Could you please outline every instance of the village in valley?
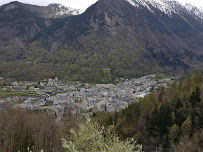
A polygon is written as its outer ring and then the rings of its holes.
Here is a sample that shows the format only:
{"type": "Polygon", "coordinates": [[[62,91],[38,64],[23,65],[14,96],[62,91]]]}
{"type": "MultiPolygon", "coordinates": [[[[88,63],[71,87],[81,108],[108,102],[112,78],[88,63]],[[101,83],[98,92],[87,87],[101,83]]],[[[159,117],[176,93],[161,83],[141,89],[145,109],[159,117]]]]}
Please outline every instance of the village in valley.
{"type": "MultiPolygon", "coordinates": [[[[117,85],[111,84],[102,84],[90,85],[86,83],[76,82],[69,82],[65,83],[60,81],[56,78],[52,78],[38,82],[30,82],[26,81],[22,82],[11,82],[10,85],[3,85],[0,89],[0,103],[8,103],[12,106],[18,108],[36,111],[34,110],[47,111],[51,115],[55,116],[58,121],[63,120],[63,115],[67,114],[72,114],[76,119],[80,120],[85,115],[90,114],[95,111],[119,111],[128,107],[129,103],[138,102],[138,99],[144,97],[153,91],[158,91],[162,87],[166,87],[173,82],[176,78],[160,78],[155,75],[149,75],[140,78],[136,78],[128,80],[121,79],[121,80],[117,85]]],[[[4,78],[0,76],[0,82],[4,82],[4,78]]]]}

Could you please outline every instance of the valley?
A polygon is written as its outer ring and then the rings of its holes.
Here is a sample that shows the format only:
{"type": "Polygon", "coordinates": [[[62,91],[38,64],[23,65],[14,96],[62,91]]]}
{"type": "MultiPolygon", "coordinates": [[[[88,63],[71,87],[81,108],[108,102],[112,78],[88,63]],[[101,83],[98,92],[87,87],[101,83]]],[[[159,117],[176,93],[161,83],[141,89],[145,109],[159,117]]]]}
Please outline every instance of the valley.
{"type": "Polygon", "coordinates": [[[203,55],[203,9],[188,3],[184,5],[178,1],[168,0],[98,0],[84,11],[56,3],[52,3],[46,6],[41,6],[23,3],[16,1],[0,5],[0,151],[39,152],[63,152],[67,151],[74,152],[83,151],[92,152],[99,151],[106,152],[122,151],[151,152],[156,151],[193,152],[201,152],[203,148],[203,55]]]}

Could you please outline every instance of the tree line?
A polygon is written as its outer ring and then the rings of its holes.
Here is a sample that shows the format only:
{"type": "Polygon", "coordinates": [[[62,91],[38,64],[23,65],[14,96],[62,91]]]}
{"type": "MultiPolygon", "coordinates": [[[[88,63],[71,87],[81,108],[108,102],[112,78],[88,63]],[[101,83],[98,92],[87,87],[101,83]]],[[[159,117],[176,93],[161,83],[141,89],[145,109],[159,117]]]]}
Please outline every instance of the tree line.
{"type": "Polygon", "coordinates": [[[46,112],[33,111],[29,111],[25,110],[12,108],[7,104],[5,105],[1,105],[0,110],[0,151],[8,151],[9,147],[11,151],[15,151],[26,152],[28,148],[32,151],[39,151],[42,149],[48,149],[57,147],[61,151],[65,150],[62,147],[61,140],[62,136],[64,136],[68,134],[69,129],[75,127],[76,123],[71,116],[66,116],[66,119],[61,123],[56,122],[55,117],[51,116],[46,112]]]}

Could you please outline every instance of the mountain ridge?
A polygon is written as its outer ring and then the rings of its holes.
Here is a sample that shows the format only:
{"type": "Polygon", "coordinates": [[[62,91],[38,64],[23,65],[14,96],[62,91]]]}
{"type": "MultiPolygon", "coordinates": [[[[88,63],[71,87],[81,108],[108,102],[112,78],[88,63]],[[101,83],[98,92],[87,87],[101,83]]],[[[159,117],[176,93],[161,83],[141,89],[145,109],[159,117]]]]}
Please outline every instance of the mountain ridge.
{"type": "Polygon", "coordinates": [[[147,8],[151,11],[153,12],[152,7],[156,8],[168,15],[172,15],[172,13],[190,13],[195,15],[195,16],[200,18],[203,19],[202,12],[203,14],[203,10],[202,9],[192,5],[193,4],[187,3],[185,6],[180,3],[180,2],[172,0],[126,0],[134,6],[138,8],[142,6],[147,8]]]}

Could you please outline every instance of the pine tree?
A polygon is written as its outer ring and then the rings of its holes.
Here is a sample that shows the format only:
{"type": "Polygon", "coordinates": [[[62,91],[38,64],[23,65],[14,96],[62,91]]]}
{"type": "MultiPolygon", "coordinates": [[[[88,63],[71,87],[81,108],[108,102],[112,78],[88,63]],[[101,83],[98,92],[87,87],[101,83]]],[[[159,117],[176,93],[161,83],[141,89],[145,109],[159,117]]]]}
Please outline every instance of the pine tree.
{"type": "Polygon", "coordinates": [[[192,122],[190,117],[188,117],[183,123],[181,127],[182,135],[185,135],[190,136],[190,135],[192,131],[192,122]]]}
{"type": "Polygon", "coordinates": [[[178,142],[180,131],[180,127],[176,124],[175,124],[171,127],[170,132],[170,139],[174,142],[178,142]]]}
{"type": "Polygon", "coordinates": [[[194,108],[196,104],[196,103],[200,102],[200,90],[198,86],[195,91],[193,91],[190,97],[189,102],[192,103],[192,108],[194,108]]]}

